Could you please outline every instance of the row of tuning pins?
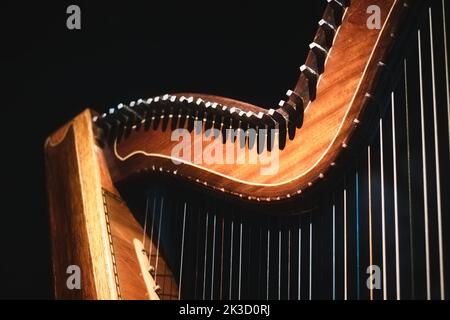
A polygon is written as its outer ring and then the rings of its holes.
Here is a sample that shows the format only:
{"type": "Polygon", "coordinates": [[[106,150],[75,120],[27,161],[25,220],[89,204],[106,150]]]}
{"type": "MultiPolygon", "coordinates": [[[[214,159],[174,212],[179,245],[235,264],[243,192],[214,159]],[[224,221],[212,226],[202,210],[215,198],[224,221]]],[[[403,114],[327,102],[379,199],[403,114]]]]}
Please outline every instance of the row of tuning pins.
{"type": "MultiPolygon", "coordinates": [[[[274,117],[280,125],[280,137],[288,136],[291,140],[294,138],[296,129],[301,127],[303,123],[303,112],[307,105],[316,98],[317,83],[320,75],[324,72],[326,59],[331,48],[338,28],[341,23],[345,11],[349,4],[349,0],[328,0],[328,5],[322,18],[319,22],[319,28],[315,36],[314,40],[309,46],[310,50],[305,63],[300,68],[300,78],[295,89],[287,91],[287,99],[280,101],[278,110],[270,109],[269,114],[274,117]],[[285,127],[287,131],[283,131],[285,127]]],[[[280,141],[281,148],[286,142],[280,141]]]]}
{"type": "MultiPolygon", "coordinates": [[[[257,113],[250,111],[244,111],[236,107],[231,107],[193,97],[182,97],[167,95],[150,99],[134,101],[128,105],[119,104],[117,108],[111,108],[109,112],[94,118],[104,135],[118,140],[129,135],[132,129],[139,129],[143,126],[147,130],[151,128],[156,130],[162,121],[162,130],[166,130],[170,120],[172,130],[185,127],[187,121],[187,129],[193,131],[195,121],[202,121],[206,129],[214,128],[222,131],[222,137],[226,142],[226,130],[230,128],[245,130],[266,128],[270,133],[273,128],[278,130],[279,148],[284,149],[286,138],[293,139],[295,134],[295,129],[301,127],[303,123],[303,112],[308,103],[315,99],[318,79],[324,68],[325,62],[349,0],[327,0],[328,4],[323,17],[319,22],[320,27],[313,41],[310,45],[310,51],[304,65],[300,67],[300,79],[295,89],[287,91],[287,99],[280,101],[279,108],[257,113]]],[[[270,151],[273,145],[273,137],[268,136],[266,148],[270,151]]],[[[263,147],[258,146],[258,152],[263,151],[263,147]]],[[[247,139],[244,143],[249,143],[247,139]]]]}

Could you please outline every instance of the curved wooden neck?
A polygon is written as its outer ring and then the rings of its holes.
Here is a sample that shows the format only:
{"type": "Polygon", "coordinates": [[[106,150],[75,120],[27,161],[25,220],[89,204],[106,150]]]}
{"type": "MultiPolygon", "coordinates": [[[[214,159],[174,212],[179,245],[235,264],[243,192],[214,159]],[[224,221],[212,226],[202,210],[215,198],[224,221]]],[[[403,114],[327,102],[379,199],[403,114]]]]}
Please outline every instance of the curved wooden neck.
{"type": "Polygon", "coordinates": [[[122,106],[111,115],[103,115],[95,119],[104,132],[114,126],[106,126],[107,119],[119,119],[128,124],[116,129],[110,143],[105,146],[109,153],[108,162],[113,169],[113,180],[120,181],[139,171],[156,171],[178,176],[209,188],[252,201],[277,201],[297,196],[326,177],[335,165],[343,151],[347,149],[357,126],[361,125],[361,119],[397,33],[400,22],[408,7],[406,1],[388,0],[359,0],[352,3],[343,13],[342,25],[336,29],[331,46],[330,35],[337,11],[329,5],[322,21],[306,63],[301,69],[300,80],[288,98],[274,114],[261,108],[226,98],[202,95],[169,95],[152,99],[154,110],[141,119],[137,111],[141,103],[133,103],[128,107],[122,106]],[[261,129],[263,122],[266,129],[279,130],[273,134],[274,144],[258,149],[259,144],[239,143],[230,138],[223,143],[223,137],[211,138],[207,129],[215,128],[222,134],[228,128],[245,130],[251,128],[261,129]],[[186,159],[173,154],[182,139],[174,141],[173,131],[179,129],[190,129],[187,137],[191,157],[186,159]],[[381,11],[381,29],[369,29],[367,22],[370,16],[366,9],[372,5],[378,6],[381,11]],[[201,108],[220,108],[225,105],[232,116],[228,122],[224,117],[207,118],[211,114],[201,108]],[[207,155],[213,149],[222,155],[223,163],[207,161],[207,155]],[[227,164],[226,155],[232,149],[236,161],[227,164]],[[186,118],[183,111],[189,108],[196,111],[186,118]],[[192,130],[196,119],[201,121],[198,130],[192,130]],[[327,50],[321,63],[320,54],[327,50]],[[303,104],[300,113],[298,107],[299,103],[303,104]],[[177,104],[181,104],[185,107],[177,109],[177,104]],[[265,122],[266,114],[272,117],[265,122]],[[249,119],[258,115],[261,119],[249,119]],[[236,153],[242,156],[236,159],[236,153]]]}

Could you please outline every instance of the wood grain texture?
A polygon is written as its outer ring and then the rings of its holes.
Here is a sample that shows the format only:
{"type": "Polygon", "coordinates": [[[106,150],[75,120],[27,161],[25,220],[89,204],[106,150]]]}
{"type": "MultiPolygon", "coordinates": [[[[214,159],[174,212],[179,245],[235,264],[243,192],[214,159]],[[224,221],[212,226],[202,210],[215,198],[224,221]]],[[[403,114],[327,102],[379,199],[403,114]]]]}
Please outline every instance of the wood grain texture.
{"type": "MultiPolygon", "coordinates": [[[[275,201],[297,196],[325,177],[351,140],[356,128],[355,119],[360,119],[367,104],[367,93],[374,91],[384,61],[388,54],[401,17],[404,11],[403,2],[394,0],[354,0],[346,13],[326,62],[325,71],[319,79],[316,98],[305,110],[303,126],[295,131],[295,139],[287,141],[285,148],[279,151],[279,171],[274,175],[261,175],[262,163],[250,164],[247,158],[252,150],[244,148],[246,159],[243,164],[196,164],[189,162],[179,165],[172,163],[171,154],[176,142],[171,141],[171,130],[162,130],[161,126],[155,130],[145,130],[132,131],[128,137],[111,146],[100,147],[95,144],[91,111],[86,111],[56,132],[47,140],[45,148],[48,191],[52,240],[55,297],[62,299],[148,299],[148,292],[143,280],[133,241],[143,237],[143,228],[120,197],[114,185],[141,171],[152,170],[178,176],[211,189],[253,201],[275,201]],[[66,286],[66,267],[73,264],[80,265],[82,272],[82,290],[68,290],[66,286]],[[367,18],[366,7],[376,4],[381,8],[383,28],[379,30],[369,30],[366,25],[367,18]]],[[[147,235],[145,241],[151,252],[150,261],[160,271],[156,281],[162,288],[161,299],[173,299],[178,297],[178,290],[173,273],[147,235]]],[[[257,112],[260,107],[227,98],[205,95],[193,95],[204,99],[257,112]]],[[[236,148],[238,144],[217,141],[225,155],[227,148],[236,148]]],[[[196,133],[191,133],[191,142],[196,140],[196,133]]],[[[203,142],[203,150],[210,143],[203,142]]]]}
{"type": "MultiPolygon", "coordinates": [[[[107,153],[111,155],[106,159],[111,170],[113,182],[121,181],[141,170],[159,171],[177,175],[210,188],[252,201],[272,201],[286,199],[302,193],[325,177],[350,142],[367,102],[367,94],[374,90],[383,65],[381,63],[387,56],[394,41],[392,34],[396,33],[401,18],[407,10],[402,1],[390,0],[361,0],[352,2],[345,15],[327,59],[324,72],[319,79],[317,90],[317,98],[306,107],[303,126],[295,131],[295,139],[287,141],[285,148],[279,151],[279,169],[276,174],[266,175],[261,174],[262,163],[251,164],[249,158],[250,151],[247,146],[244,151],[246,158],[243,164],[195,164],[192,160],[179,165],[173,163],[171,155],[173,148],[178,142],[171,141],[171,130],[162,130],[161,126],[156,130],[135,130],[126,138],[114,144],[107,153]],[[381,9],[382,29],[367,29],[367,9],[368,5],[378,5],[381,9]]],[[[195,95],[211,101],[220,102],[246,110],[258,110],[258,107],[225,98],[200,95],[195,95]]],[[[235,147],[233,142],[228,141],[222,145],[224,155],[230,144],[235,147]]],[[[199,136],[192,131],[191,142],[199,136]]],[[[211,142],[203,142],[204,149],[211,142]]]]}
{"type": "MultiPolygon", "coordinates": [[[[149,299],[148,293],[140,269],[133,242],[135,238],[142,240],[143,228],[137,221],[126,206],[112,182],[109,168],[107,167],[103,150],[96,145],[93,136],[90,111],[85,111],[69,123],[61,128],[48,138],[45,146],[52,246],[52,254],[55,298],[60,299],[149,299]],[[81,270],[81,290],[69,290],[65,284],[68,276],[66,272],[68,265],[78,265],[81,270]]],[[[162,289],[161,299],[172,299],[178,297],[178,289],[171,271],[161,254],[158,260],[159,279],[158,283],[162,289]]],[[[157,249],[146,235],[147,246],[153,253],[151,261],[155,265],[157,249]]]]}
{"type": "Polygon", "coordinates": [[[57,132],[48,139],[45,146],[48,194],[49,202],[55,296],[59,299],[117,299],[117,294],[112,261],[105,218],[101,191],[100,174],[94,148],[94,138],[92,129],[91,112],[87,110],[57,132]],[[67,276],[66,271],[69,265],[78,265],[81,270],[81,290],[69,290],[66,285],[67,276]]]}
{"type": "MultiPolygon", "coordinates": [[[[119,197],[108,192],[104,192],[107,209],[107,213],[112,237],[112,241],[120,291],[122,299],[144,300],[149,298],[147,290],[141,271],[138,258],[135,253],[134,238],[142,241],[144,232],[142,227],[134,217],[125,204],[119,197]]],[[[178,291],[176,282],[170,269],[167,265],[161,253],[158,260],[158,269],[157,283],[161,288],[160,299],[173,299],[178,297],[178,291]]],[[[147,253],[152,252],[152,256],[150,260],[152,266],[156,267],[156,257],[157,249],[146,234],[145,243],[147,253]]]]}

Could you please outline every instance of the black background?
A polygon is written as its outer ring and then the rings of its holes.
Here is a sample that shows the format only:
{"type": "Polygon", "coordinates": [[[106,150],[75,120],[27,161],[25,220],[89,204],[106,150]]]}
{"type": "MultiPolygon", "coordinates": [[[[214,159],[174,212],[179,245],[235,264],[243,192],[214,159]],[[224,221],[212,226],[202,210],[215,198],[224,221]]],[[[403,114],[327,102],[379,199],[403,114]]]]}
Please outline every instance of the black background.
{"type": "Polygon", "coordinates": [[[304,62],[307,52],[307,44],[312,40],[320,17],[326,4],[326,0],[273,2],[254,1],[233,3],[229,1],[203,3],[184,1],[177,3],[155,0],[143,2],[57,1],[53,2],[1,2],[0,7],[0,73],[3,80],[1,95],[2,205],[0,223],[0,298],[52,298],[48,218],[46,198],[43,144],[48,135],[87,107],[101,112],[121,102],[172,92],[195,92],[210,93],[234,98],[267,107],[275,105],[296,82],[299,66],[304,62]],[[73,31],[66,29],[66,9],[71,3],[81,6],[82,29],[73,31]]]}

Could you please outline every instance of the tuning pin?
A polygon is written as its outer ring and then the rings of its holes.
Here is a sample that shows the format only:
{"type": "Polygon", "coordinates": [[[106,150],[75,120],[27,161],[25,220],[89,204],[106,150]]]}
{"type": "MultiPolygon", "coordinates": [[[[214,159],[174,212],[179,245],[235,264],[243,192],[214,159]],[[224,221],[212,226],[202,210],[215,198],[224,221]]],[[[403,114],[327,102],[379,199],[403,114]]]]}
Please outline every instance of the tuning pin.
{"type": "Polygon", "coordinates": [[[96,128],[100,129],[97,132],[101,140],[102,137],[109,141],[112,131],[112,125],[106,120],[104,116],[99,116],[101,117],[96,117],[96,119],[94,121],[96,125],[96,128]]]}
{"type": "MultiPolygon", "coordinates": [[[[240,109],[239,109],[235,107],[231,107],[229,110],[229,121],[230,125],[229,126],[236,130],[239,130],[237,133],[240,133],[240,125],[241,122],[238,114],[239,114],[240,109]]],[[[233,135],[230,136],[231,140],[231,142],[235,143],[237,136],[237,134],[233,136],[233,135]]]]}
{"type": "Polygon", "coordinates": [[[230,133],[228,129],[231,129],[233,124],[233,120],[228,111],[229,108],[226,106],[222,106],[222,111],[223,115],[221,124],[222,132],[223,143],[227,143],[226,142],[228,138],[228,134],[230,133]]]}
{"type": "Polygon", "coordinates": [[[328,54],[328,50],[321,45],[315,42],[312,42],[309,46],[311,50],[314,54],[316,64],[319,74],[323,73],[326,59],[328,54]]]}
{"type": "Polygon", "coordinates": [[[290,105],[294,105],[297,114],[296,118],[297,120],[296,127],[299,128],[302,126],[304,117],[304,105],[302,97],[294,91],[290,90],[289,89],[286,93],[287,98],[288,96],[288,101],[287,101],[290,105]]]}
{"type": "Polygon", "coordinates": [[[186,123],[188,120],[192,111],[192,109],[188,106],[186,100],[188,99],[184,96],[183,96],[178,97],[179,112],[180,118],[178,122],[178,128],[185,128],[186,124],[186,123]]]}
{"type": "Polygon", "coordinates": [[[305,64],[300,67],[301,75],[302,78],[303,76],[306,80],[308,85],[309,100],[314,100],[316,96],[316,88],[318,79],[318,75],[317,71],[312,69],[312,68],[305,64]]]}
{"type": "Polygon", "coordinates": [[[272,129],[275,129],[276,125],[276,121],[269,113],[269,111],[264,111],[266,112],[262,112],[258,113],[258,117],[262,122],[264,126],[265,127],[262,128],[266,130],[265,137],[266,137],[265,141],[260,141],[262,138],[258,141],[259,146],[258,148],[261,153],[264,149],[266,149],[271,152],[272,141],[271,136],[272,138],[272,129]]]}
{"type": "Polygon", "coordinates": [[[252,111],[248,111],[242,116],[245,118],[245,122],[248,123],[247,140],[249,149],[253,149],[259,138],[259,134],[258,130],[261,123],[261,119],[252,111]],[[254,129],[252,130],[249,129],[254,129]]]}
{"type": "Polygon", "coordinates": [[[318,36],[321,37],[325,43],[327,48],[331,48],[332,44],[333,44],[334,38],[336,31],[336,26],[332,24],[324,19],[321,19],[319,22],[320,30],[321,34],[318,36]]]}
{"type": "Polygon", "coordinates": [[[199,121],[202,121],[202,124],[207,112],[207,108],[203,99],[199,98],[195,100],[195,106],[197,109],[198,110],[196,115],[197,119],[195,120],[199,121]]]}
{"type": "MultiPolygon", "coordinates": [[[[124,130],[124,126],[123,122],[119,118],[112,116],[106,116],[106,120],[109,124],[111,129],[110,132],[111,132],[110,137],[112,141],[115,137],[119,142],[121,140],[124,130]]],[[[113,114],[111,112],[111,110],[109,114],[113,114]]]]}
{"type": "Polygon", "coordinates": [[[157,130],[159,126],[161,118],[163,118],[165,113],[164,106],[161,102],[161,97],[155,97],[153,100],[153,105],[152,122],[152,126],[153,130],[157,130]]]}
{"type": "Polygon", "coordinates": [[[339,25],[342,20],[345,8],[347,7],[346,2],[347,1],[341,0],[327,0],[328,3],[333,12],[333,17],[335,22],[339,25]]]}
{"type": "Polygon", "coordinates": [[[294,139],[296,125],[298,121],[297,114],[297,112],[294,105],[289,102],[286,102],[282,100],[279,102],[279,106],[287,115],[288,113],[288,126],[287,124],[288,130],[288,135],[290,140],[294,139]]]}
{"type": "MultiPolygon", "coordinates": [[[[283,110],[281,108],[276,110],[272,109],[268,110],[268,114],[275,119],[276,123],[278,123],[278,127],[275,129],[278,129],[278,135],[279,137],[278,146],[280,149],[284,149],[286,141],[286,136],[287,132],[286,130],[288,122],[289,115],[283,110]]],[[[268,149],[271,150],[274,145],[274,140],[273,142],[274,137],[272,136],[272,132],[270,132],[269,135],[270,145],[268,141],[268,149]]]]}
{"type": "Polygon", "coordinates": [[[171,123],[171,131],[173,131],[177,129],[179,125],[179,122],[182,116],[182,109],[179,103],[174,103],[172,108],[171,123]]]}
{"type": "Polygon", "coordinates": [[[214,129],[220,129],[216,126],[218,122],[220,126],[221,115],[218,111],[222,108],[221,107],[218,103],[212,102],[208,102],[204,104],[206,109],[205,116],[206,119],[205,124],[205,129],[212,129],[214,124],[214,129]]]}

